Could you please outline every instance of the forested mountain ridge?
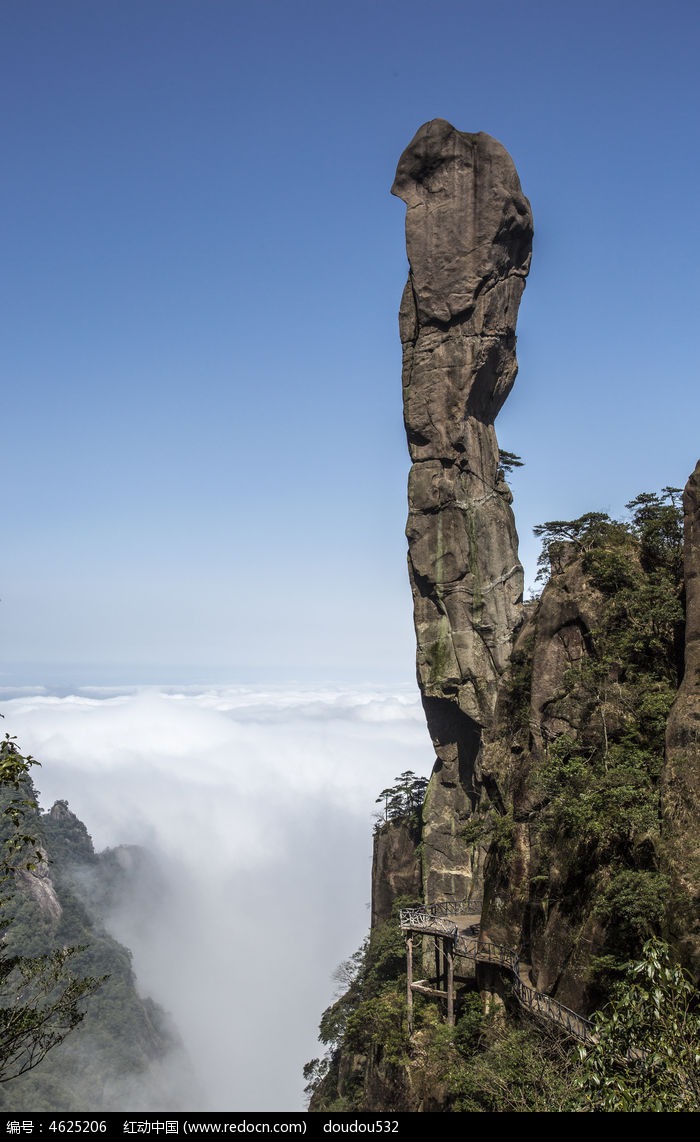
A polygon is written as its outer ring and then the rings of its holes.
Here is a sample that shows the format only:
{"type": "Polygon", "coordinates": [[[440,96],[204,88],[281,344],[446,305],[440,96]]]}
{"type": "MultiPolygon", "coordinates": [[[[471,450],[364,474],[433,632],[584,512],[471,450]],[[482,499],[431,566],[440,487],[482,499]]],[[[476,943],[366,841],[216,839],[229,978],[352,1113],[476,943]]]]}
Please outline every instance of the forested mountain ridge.
{"type": "MultiPolygon", "coordinates": [[[[90,978],[100,982],[79,1004],[85,1017],[35,1067],[0,1084],[0,1107],[10,1111],[68,1111],[142,1109],[191,1109],[184,1100],[197,1097],[192,1071],[178,1036],[166,1013],[154,1001],[139,995],[130,952],[108,933],[109,917],[115,906],[127,905],[138,883],[157,891],[157,875],[145,851],[130,845],[97,853],[84,824],[70,810],[65,801],[57,801],[47,813],[34,808],[24,813],[23,825],[40,859],[20,862],[13,876],[14,888],[5,891],[3,956],[8,964],[13,956],[23,957],[27,963],[61,948],[70,950],[62,977],[90,978]]],[[[22,790],[26,803],[37,801],[30,781],[22,790]]],[[[2,998],[10,1011],[16,999],[11,991],[2,998]]]]}

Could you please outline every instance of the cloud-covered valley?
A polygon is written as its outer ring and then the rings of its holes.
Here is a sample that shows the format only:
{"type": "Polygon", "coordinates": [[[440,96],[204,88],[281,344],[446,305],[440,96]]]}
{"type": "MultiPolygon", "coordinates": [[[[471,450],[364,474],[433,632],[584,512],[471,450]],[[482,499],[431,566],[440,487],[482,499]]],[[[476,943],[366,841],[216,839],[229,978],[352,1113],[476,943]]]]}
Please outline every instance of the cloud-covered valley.
{"type": "Polygon", "coordinates": [[[161,1003],[172,1015],[187,1048],[203,1094],[204,1105],[192,1109],[290,1110],[303,1107],[302,1063],[320,1052],[315,1033],[321,1013],[333,996],[332,969],[358,947],[369,925],[372,820],[377,794],[404,769],[428,774],[433,756],[415,690],[235,686],[206,689],[161,687],[81,690],[72,694],[6,691],[0,706],[6,730],[42,763],[34,774],[42,809],[63,798],[85,823],[98,850],[120,844],[143,844],[153,856],[165,880],[156,899],[147,892],[113,920],[113,934],[131,948],[141,991],[161,1003]]]}

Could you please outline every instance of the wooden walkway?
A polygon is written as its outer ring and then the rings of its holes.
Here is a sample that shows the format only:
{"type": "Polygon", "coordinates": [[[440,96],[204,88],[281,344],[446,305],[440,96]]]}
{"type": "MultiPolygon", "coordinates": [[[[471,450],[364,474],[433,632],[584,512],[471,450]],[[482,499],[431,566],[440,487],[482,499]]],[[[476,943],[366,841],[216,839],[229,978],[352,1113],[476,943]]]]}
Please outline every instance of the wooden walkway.
{"type": "Polygon", "coordinates": [[[479,898],[468,901],[450,901],[404,909],[400,913],[400,928],[406,933],[408,977],[407,994],[409,1009],[409,1028],[412,1028],[412,999],[414,990],[446,1001],[448,1022],[454,1023],[454,957],[468,958],[476,963],[495,964],[513,977],[513,993],[521,1005],[584,1043],[593,1041],[593,1026],[590,1021],[549,996],[534,989],[529,982],[529,965],[522,964],[516,949],[482,939],[479,930],[482,902],[479,898]],[[413,950],[412,937],[414,933],[434,936],[436,940],[435,961],[435,987],[430,986],[428,980],[413,981],[413,950]]]}

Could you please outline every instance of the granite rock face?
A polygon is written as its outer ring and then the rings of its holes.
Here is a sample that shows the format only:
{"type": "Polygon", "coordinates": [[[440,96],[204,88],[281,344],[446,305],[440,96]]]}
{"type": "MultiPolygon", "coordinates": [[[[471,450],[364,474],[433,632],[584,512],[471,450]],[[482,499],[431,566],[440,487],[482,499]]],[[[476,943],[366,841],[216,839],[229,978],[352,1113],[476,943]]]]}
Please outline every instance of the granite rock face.
{"type": "Polygon", "coordinates": [[[426,900],[465,896],[478,874],[478,857],[466,857],[459,829],[482,795],[478,760],[482,733],[492,722],[498,681],[508,662],[515,630],[521,619],[522,578],[510,493],[501,470],[494,421],[516,377],[515,324],[531,256],[532,218],[512,161],[503,147],[489,135],[463,133],[438,118],[421,127],[399,161],[392,192],[407,204],[406,239],[410,270],[400,309],[405,424],[412,464],[409,480],[408,554],[417,641],[417,674],[437,761],[425,804],[423,833],[426,900]]]}
{"type": "Polygon", "coordinates": [[[484,938],[519,948],[533,985],[577,1011],[589,1013],[607,993],[606,963],[636,958],[645,937],[664,928],[671,943],[700,978],[700,465],[684,491],[683,573],[686,599],[684,673],[678,688],[680,615],[674,610],[683,586],[675,555],[672,571],[642,531],[611,522],[587,545],[562,544],[539,603],[527,606],[528,616],[517,636],[508,670],[501,680],[494,725],[480,757],[482,780],[500,793],[503,806],[478,807],[491,842],[485,865],[481,931],[484,938]],[[659,768],[665,750],[665,767],[659,784],[659,768]],[[659,830],[659,793],[663,817],[659,830]]]}
{"type": "Polygon", "coordinates": [[[43,919],[48,922],[50,926],[55,927],[61,919],[63,909],[57,896],[51,873],[48,856],[43,846],[38,846],[36,851],[40,858],[31,868],[21,868],[15,871],[15,878],[18,885],[35,902],[43,919]]]}
{"type": "Polygon", "coordinates": [[[373,848],[372,876],[371,925],[372,929],[391,918],[393,902],[400,897],[406,897],[416,901],[420,900],[422,895],[421,865],[419,855],[420,827],[401,819],[387,822],[375,832],[373,848]]]}
{"type": "MultiPolygon", "coordinates": [[[[527,605],[528,614],[516,638],[509,668],[500,688],[492,732],[484,746],[481,762],[483,780],[500,793],[501,803],[495,797],[491,807],[480,806],[492,823],[507,809],[510,819],[507,845],[492,844],[486,859],[481,929],[485,938],[521,949],[522,961],[531,964],[531,983],[577,1011],[589,1011],[591,1006],[587,967],[590,956],[602,950],[606,933],[596,915],[595,902],[600,886],[595,864],[591,867],[584,848],[565,836],[543,836],[538,826],[545,801],[537,774],[548,745],[564,733],[592,752],[600,732],[599,716],[585,688],[566,684],[572,672],[591,662],[592,637],[602,622],[604,599],[585,574],[580,558],[565,558],[548,582],[538,603],[527,605]]],[[[613,721],[613,711],[607,708],[606,715],[613,721]]]]}
{"type": "Polygon", "coordinates": [[[685,487],[683,499],[684,517],[684,576],[686,600],[685,654],[683,678],[667,724],[665,765],[662,780],[662,822],[663,856],[670,883],[670,894],[667,917],[671,937],[676,941],[689,965],[700,979],[700,780],[700,460],[685,487]]]}

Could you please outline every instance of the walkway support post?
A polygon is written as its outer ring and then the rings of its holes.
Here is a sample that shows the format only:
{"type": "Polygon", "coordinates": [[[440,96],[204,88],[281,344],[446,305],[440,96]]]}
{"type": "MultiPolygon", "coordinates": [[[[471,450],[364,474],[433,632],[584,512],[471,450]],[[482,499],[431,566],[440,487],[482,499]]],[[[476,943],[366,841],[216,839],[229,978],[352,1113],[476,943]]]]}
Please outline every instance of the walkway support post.
{"type": "MultiPolygon", "coordinates": [[[[446,915],[458,915],[455,903],[452,901],[430,906],[429,912],[425,907],[402,909],[400,915],[401,930],[408,933],[407,940],[411,940],[411,951],[407,950],[409,969],[407,987],[410,994],[414,989],[433,998],[447,1001],[447,1021],[453,1023],[456,999],[454,980],[454,957],[459,956],[473,961],[478,989],[496,995],[495,982],[484,977],[490,977],[496,968],[505,968],[514,979],[513,991],[519,1003],[536,1014],[559,1026],[584,1044],[595,1040],[593,1023],[545,993],[540,993],[530,983],[525,970],[528,965],[521,965],[517,949],[493,943],[482,935],[476,937],[470,924],[471,934],[461,934],[457,925],[448,923],[438,913],[443,908],[446,915]],[[429,956],[428,936],[433,938],[436,978],[434,988],[427,987],[425,979],[414,984],[412,978],[412,943],[414,933],[423,935],[423,963],[427,971],[429,956]]],[[[412,995],[408,994],[409,1018],[413,1024],[413,1008],[412,995]]],[[[479,916],[478,912],[468,912],[467,916],[479,916]]]]}
{"type": "Polygon", "coordinates": [[[406,945],[407,957],[407,1014],[408,1032],[410,1036],[413,1032],[413,991],[412,987],[413,965],[413,946],[412,933],[410,933],[407,939],[406,945]]]}

